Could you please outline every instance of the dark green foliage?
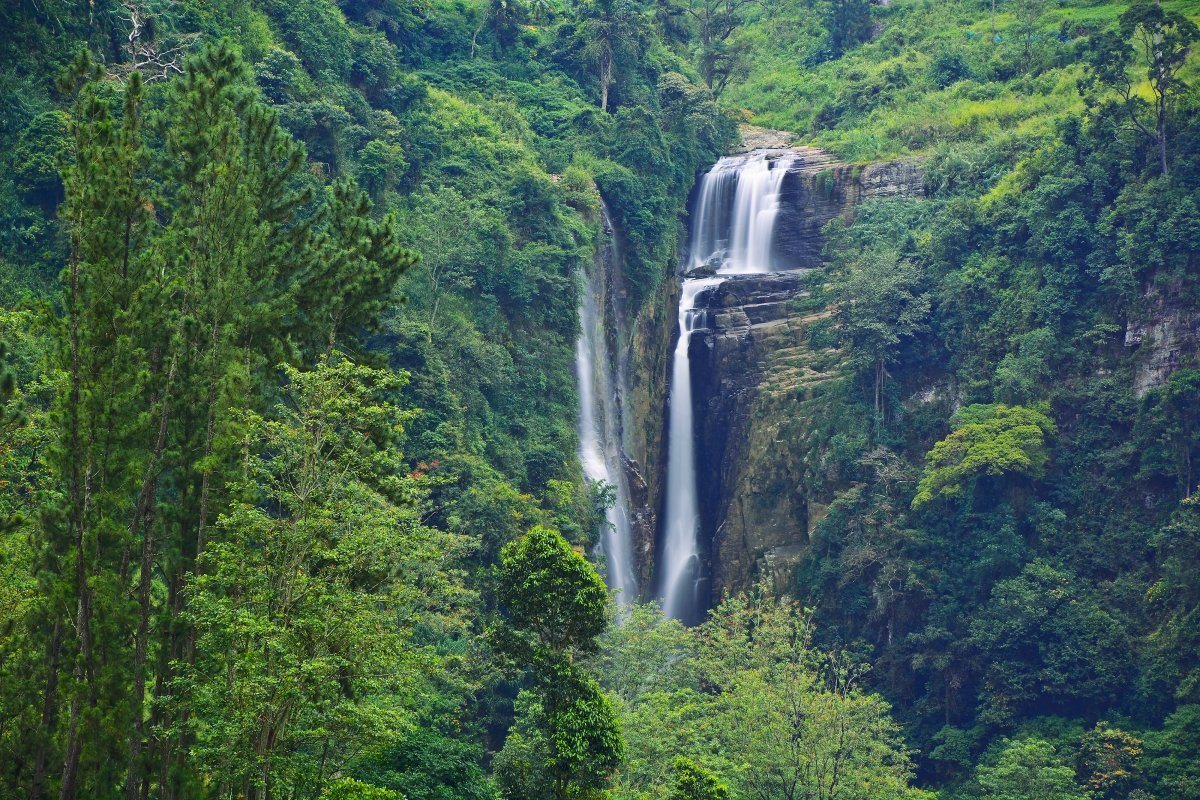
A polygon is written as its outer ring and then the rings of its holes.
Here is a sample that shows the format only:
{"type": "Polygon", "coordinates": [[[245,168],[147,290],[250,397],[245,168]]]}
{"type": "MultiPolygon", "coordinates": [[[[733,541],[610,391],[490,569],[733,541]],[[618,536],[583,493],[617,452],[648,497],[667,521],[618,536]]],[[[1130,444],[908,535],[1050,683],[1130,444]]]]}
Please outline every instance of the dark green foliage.
{"type": "Polygon", "coordinates": [[[1075,782],[1073,770],[1058,756],[1052,744],[1041,739],[1032,738],[1005,741],[994,764],[980,766],[976,778],[982,790],[982,796],[1002,800],[1085,800],[1087,796],[1075,782]]]}
{"type": "Polygon", "coordinates": [[[1127,684],[1132,673],[1132,645],[1121,621],[1105,611],[1091,594],[1081,590],[1077,577],[1037,561],[1028,565],[1018,577],[999,582],[972,625],[972,640],[981,652],[988,653],[990,662],[984,672],[987,699],[980,716],[989,722],[1002,724],[1032,711],[1060,710],[1069,715],[1084,714],[1115,696],[1127,684]]]}
{"type": "Polygon", "coordinates": [[[1200,705],[1189,704],[1181,706],[1165,720],[1162,729],[1147,736],[1145,751],[1146,774],[1151,776],[1152,784],[1164,796],[1190,800],[1200,797],[1200,767],[1195,758],[1196,749],[1200,744],[1200,705]]]}
{"type": "Polygon", "coordinates": [[[569,670],[558,676],[542,693],[541,716],[533,718],[545,732],[546,755],[543,764],[553,782],[556,798],[598,796],[621,761],[623,748],[615,711],[610,700],[602,691],[596,680],[576,670],[569,670]]]}
{"type": "Polygon", "coordinates": [[[1200,370],[1182,370],[1172,375],[1165,386],[1154,389],[1143,399],[1134,432],[1140,453],[1140,477],[1147,480],[1165,480],[1182,496],[1190,496],[1197,488],[1200,478],[1196,471],[1200,461],[1200,411],[1195,401],[1200,395],[1200,370]]]}
{"type": "Polygon", "coordinates": [[[16,168],[13,176],[14,184],[26,202],[37,206],[47,213],[53,213],[63,198],[61,172],[68,158],[69,138],[68,118],[63,112],[50,111],[37,115],[21,133],[12,153],[12,161],[16,168]]]}
{"type": "Polygon", "coordinates": [[[379,752],[363,758],[352,770],[355,775],[375,786],[389,788],[408,800],[494,800],[497,792],[481,766],[483,752],[479,745],[452,736],[444,735],[433,726],[420,728],[390,744],[379,752]]]}
{"type": "Polygon", "coordinates": [[[938,87],[947,87],[957,82],[971,77],[971,68],[961,53],[947,50],[935,55],[929,66],[929,78],[938,87]]]}
{"type": "Polygon", "coordinates": [[[349,19],[384,31],[390,40],[406,47],[410,47],[421,26],[423,12],[427,11],[423,4],[406,0],[343,0],[337,4],[349,19]]]}
{"type": "MultiPolygon", "coordinates": [[[[154,784],[166,792],[185,791],[212,750],[198,745],[193,762],[175,762],[173,750],[208,740],[215,718],[203,711],[207,662],[195,660],[196,642],[230,633],[205,615],[200,625],[180,607],[184,596],[197,608],[218,607],[234,565],[247,566],[253,558],[219,559],[227,531],[213,528],[235,493],[232,476],[249,465],[249,450],[237,447],[238,432],[266,403],[280,358],[309,363],[328,357],[380,313],[383,297],[413,257],[396,244],[393,220],[373,221],[365,198],[344,184],[317,204],[302,180],[303,148],[287,136],[249,90],[243,64],[227,44],[206,47],[187,61],[186,73],[168,87],[146,133],[142,82],[135,71],[122,92],[113,92],[86,56],[79,57],[62,89],[79,92],[70,126],[73,159],[67,165],[62,221],[72,252],[63,276],[62,318],[50,330],[59,397],[39,416],[53,444],[43,467],[49,476],[37,499],[42,511],[37,530],[20,531],[35,544],[40,597],[24,611],[22,647],[40,668],[40,714],[5,732],[4,745],[14,781],[39,798],[52,789],[65,798],[132,796],[154,784]],[[194,590],[195,573],[210,543],[213,572],[204,592],[194,590]],[[294,314],[299,302],[311,318],[294,314]]],[[[224,763],[231,780],[297,779],[302,771],[281,756],[276,777],[268,768],[250,775],[224,763]]],[[[272,749],[246,745],[241,755],[271,761],[272,749]]],[[[265,738],[289,750],[288,740],[268,731],[265,738]]],[[[227,729],[215,738],[238,741],[227,729]]]]}
{"type": "Polygon", "coordinates": [[[876,412],[880,413],[888,366],[894,362],[902,345],[924,329],[931,299],[920,291],[920,275],[915,265],[893,250],[867,252],[862,258],[846,265],[839,291],[841,332],[849,340],[858,368],[866,366],[874,371],[874,401],[876,412]]]}
{"type": "Polygon", "coordinates": [[[8,347],[0,341],[0,408],[6,416],[2,418],[6,423],[10,418],[10,407],[16,388],[16,377],[5,359],[8,354],[8,347]]]}
{"type": "Polygon", "coordinates": [[[279,22],[285,39],[310,73],[320,77],[327,72],[333,79],[345,79],[349,77],[353,59],[350,29],[336,6],[324,0],[288,0],[288,2],[275,2],[272,10],[279,22]]]}
{"type": "Polygon", "coordinates": [[[581,555],[572,551],[569,545],[557,531],[539,525],[505,547],[501,554],[501,569],[498,591],[500,600],[508,611],[511,625],[518,630],[532,634],[546,653],[586,653],[607,624],[604,610],[608,592],[594,569],[581,555]]]}
{"type": "MultiPolygon", "coordinates": [[[[18,427],[23,421],[16,396],[17,378],[7,362],[8,348],[4,342],[0,340],[0,436],[11,443],[18,427]]],[[[18,521],[9,515],[13,512],[10,501],[0,505],[0,533],[10,531],[18,521]]],[[[5,452],[10,448],[4,447],[5,452]]]]}
{"type": "Polygon", "coordinates": [[[1160,577],[1148,589],[1147,598],[1159,622],[1149,641],[1154,657],[1146,678],[1151,694],[1160,693],[1172,694],[1182,703],[1200,702],[1200,582],[1200,511],[1194,496],[1185,500],[1153,539],[1160,568],[1160,577]]]}

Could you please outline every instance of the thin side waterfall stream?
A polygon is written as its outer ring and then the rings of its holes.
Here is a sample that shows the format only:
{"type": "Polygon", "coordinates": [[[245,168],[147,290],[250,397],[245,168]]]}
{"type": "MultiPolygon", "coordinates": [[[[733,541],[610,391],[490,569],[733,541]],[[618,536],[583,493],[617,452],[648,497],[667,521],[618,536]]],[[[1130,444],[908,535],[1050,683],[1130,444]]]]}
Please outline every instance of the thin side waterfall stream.
{"type": "Polygon", "coordinates": [[[678,333],[670,376],[666,500],[659,533],[660,553],[657,566],[659,594],[665,613],[690,625],[700,622],[707,610],[701,592],[703,573],[700,533],[701,520],[698,494],[695,410],[689,354],[692,333],[705,326],[705,314],[696,308],[698,298],[731,276],[770,272],[774,270],[773,245],[783,180],[795,159],[788,151],[760,151],[724,158],[702,177],[697,190],[690,240],[689,271],[705,268],[715,269],[715,277],[684,277],[679,298],[678,333]]]}
{"type": "Polygon", "coordinates": [[[608,241],[601,247],[589,270],[583,275],[579,311],[581,331],[576,343],[576,371],[580,401],[578,419],[581,464],[589,485],[605,485],[613,493],[599,541],[600,554],[605,562],[607,585],[617,593],[618,604],[627,605],[638,598],[638,590],[633,555],[630,496],[624,468],[622,447],[621,384],[606,332],[605,299],[611,297],[609,270],[621,268],[614,257],[611,228],[606,209],[602,209],[608,241]]]}

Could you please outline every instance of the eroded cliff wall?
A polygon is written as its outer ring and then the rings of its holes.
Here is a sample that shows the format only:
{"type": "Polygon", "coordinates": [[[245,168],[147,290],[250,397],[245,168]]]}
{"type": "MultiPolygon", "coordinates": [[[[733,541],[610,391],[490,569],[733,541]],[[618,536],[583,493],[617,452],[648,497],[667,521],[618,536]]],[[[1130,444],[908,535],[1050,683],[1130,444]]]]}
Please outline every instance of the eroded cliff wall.
{"type": "Polygon", "coordinates": [[[821,265],[824,242],[822,230],[832,219],[849,214],[860,201],[876,197],[899,196],[921,196],[924,191],[924,181],[920,163],[916,161],[898,161],[859,165],[850,165],[839,162],[827,152],[811,147],[791,148],[797,157],[784,180],[774,246],[783,263],[796,267],[815,267],[821,265]]]}
{"type": "Polygon", "coordinates": [[[798,477],[804,473],[796,437],[803,436],[806,405],[837,372],[842,354],[837,350],[812,346],[810,328],[828,316],[829,311],[809,307],[809,282],[821,277],[812,269],[734,278],[701,296],[700,303],[706,312],[706,328],[691,339],[691,360],[696,407],[702,526],[708,546],[708,571],[714,596],[748,586],[765,567],[781,568],[803,552],[811,529],[822,513],[821,497],[811,496],[798,477]]]}
{"type": "Polygon", "coordinates": [[[653,594],[652,580],[656,554],[657,526],[666,476],[666,439],[668,376],[674,340],[676,312],[679,298],[679,281],[667,278],[639,312],[631,325],[625,347],[630,371],[628,409],[632,421],[626,428],[626,443],[634,519],[634,552],[637,563],[639,583],[647,597],[653,594]]]}
{"type": "Polygon", "coordinates": [[[1139,399],[1151,390],[1165,384],[1177,369],[1196,366],[1200,361],[1200,318],[1196,314],[1196,290],[1180,281],[1165,281],[1155,280],[1145,290],[1140,302],[1132,311],[1126,328],[1124,342],[1126,350],[1132,357],[1134,369],[1134,390],[1139,399]]]}

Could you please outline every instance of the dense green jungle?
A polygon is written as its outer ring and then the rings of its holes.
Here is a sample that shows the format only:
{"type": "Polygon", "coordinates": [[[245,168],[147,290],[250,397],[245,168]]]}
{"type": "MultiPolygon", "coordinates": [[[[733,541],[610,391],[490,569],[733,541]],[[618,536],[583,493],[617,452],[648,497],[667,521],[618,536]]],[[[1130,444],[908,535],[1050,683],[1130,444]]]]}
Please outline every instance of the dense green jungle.
{"type": "Polygon", "coordinates": [[[1200,0],[0,0],[0,800],[649,800],[1200,800],[1200,0]],[[710,196],[737,208],[752,186],[774,186],[750,212],[770,251],[806,254],[786,269],[739,270],[698,260],[710,196]],[[675,605],[680,573],[694,618],[675,605]]]}

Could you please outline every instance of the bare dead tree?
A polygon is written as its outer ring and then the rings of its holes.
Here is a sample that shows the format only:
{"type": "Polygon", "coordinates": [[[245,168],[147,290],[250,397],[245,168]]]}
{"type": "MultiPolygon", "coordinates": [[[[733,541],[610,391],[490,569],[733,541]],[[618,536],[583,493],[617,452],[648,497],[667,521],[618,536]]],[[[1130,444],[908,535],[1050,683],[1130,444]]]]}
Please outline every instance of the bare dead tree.
{"type": "MultiPolygon", "coordinates": [[[[200,38],[198,33],[167,33],[159,30],[160,26],[156,21],[164,15],[152,13],[141,0],[122,0],[119,9],[113,12],[127,27],[124,62],[109,66],[108,77],[118,80],[125,80],[133,72],[140,72],[144,82],[163,80],[183,72],[183,62],[190,48],[200,38]]],[[[166,0],[167,9],[174,6],[174,0],[166,0]]]]}

